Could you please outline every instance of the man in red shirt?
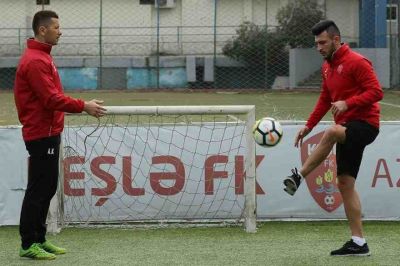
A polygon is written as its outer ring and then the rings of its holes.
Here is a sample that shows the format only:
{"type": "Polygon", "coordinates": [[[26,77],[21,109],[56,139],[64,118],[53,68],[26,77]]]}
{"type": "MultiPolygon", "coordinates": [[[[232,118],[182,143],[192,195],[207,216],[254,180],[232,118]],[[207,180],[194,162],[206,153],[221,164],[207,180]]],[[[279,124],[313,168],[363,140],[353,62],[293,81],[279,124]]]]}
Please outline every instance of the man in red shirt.
{"type": "Polygon", "coordinates": [[[313,26],[312,31],[315,37],[317,49],[325,60],[322,67],[322,76],[323,80],[321,93],[316,105],[305,126],[299,130],[295,138],[295,148],[302,144],[303,139],[323,117],[330,109],[332,113],[336,124],[326,130],[318,146],[305,162],[298,172],[296,168],[292,170],[292,175],[284,179],[285,191],[291,195],[295,193],[304,178],[319,165],[323,162],[336,144],[336,152],[338,187],[343,199],[344,207],[352,235],[351,240],[345,243],[342,248],[331,252],[331,256],[366,256],[370,255],[369,249],[362,232],[361,205],[358,194],[355,189],[355,183],[361,162],[364,148],[375,140],[379,132],[380,107],[378,103],[383,97],[383,92],[377,78],[370,61],[361,55],[352,51],[347,44],[342,44],[339,29],[332,20],[324,20],[313,26]]]}
{"type": "Polygon", "coordinates": [[[20,232],[22,244],[19,252],[19,256],[35,259],[55,259],[57,254],[64,254],[67,250],[56,246],[46,240],[46,219],[50,202],[57,189],[60,140],[60,136],[64,127],[64,112],[79,113],[84,111],[93,116],[100,117],[104,115],[106,110],[101,106],[102,101],[92,100],[87,102],[64,95],[59,75],[50,54],[52,46],[57,44],[61,35],[58,16],[54,11],[39,11],[34,16],[32,26],[35,37],[27,40],[27,48],[21,58],[17,69],[15,82],[14,93],[19,119],[22,125],[22,133],[29,156],[28,182],[21,210],[20,225],[20,232]]]}

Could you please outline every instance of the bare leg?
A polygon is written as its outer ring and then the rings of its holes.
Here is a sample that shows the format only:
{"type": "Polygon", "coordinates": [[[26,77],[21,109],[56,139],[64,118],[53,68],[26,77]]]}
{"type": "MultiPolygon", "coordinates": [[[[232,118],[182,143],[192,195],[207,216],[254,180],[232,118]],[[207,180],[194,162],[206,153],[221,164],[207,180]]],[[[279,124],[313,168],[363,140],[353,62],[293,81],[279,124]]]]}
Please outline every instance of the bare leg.
{"type": "Polygon", "coordinates": [[[320,142],[316,148],[307,159],[303,165],[300,171],[301,175],[305,177],[327,158],[333,147],[337,142],[342,143],[345,141],[345,132],[346,128],[340,125],[334,125],[326,130],[320,142]]]}
{"type": "Polygon", "coordinates": [[[353,236],[363,237],[362,229],[361,206],[359,196],[355,188],[355,180],[353,176],[347,175],[341,175],[337,177],[339,180],[338,187],[341,193],[343,201],[345,211],[349,224],[350,229],[353,236]]]}

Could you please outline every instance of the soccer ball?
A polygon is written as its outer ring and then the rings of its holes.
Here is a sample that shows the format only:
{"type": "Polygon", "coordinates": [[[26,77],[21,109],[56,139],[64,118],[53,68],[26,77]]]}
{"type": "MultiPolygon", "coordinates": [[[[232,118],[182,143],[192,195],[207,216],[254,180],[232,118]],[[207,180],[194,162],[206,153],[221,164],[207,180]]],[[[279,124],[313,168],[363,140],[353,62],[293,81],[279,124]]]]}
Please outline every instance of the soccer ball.
{"type": "Polygon", "coordinates": [[[335,201],[335,198],[331,195],[326,195],[324,199],[325,204],[328,205],[334,205],[335,201]]]}
{"type": "Polygon", "coordinates": [[[281,124],[273,118],[269,117],[265,117],[257,121],[253,127],[253,135],[256,143],[262,146],[268,147],[272,147],[277,145],[280,141],[283,135],[283,130],[281,124]]]}

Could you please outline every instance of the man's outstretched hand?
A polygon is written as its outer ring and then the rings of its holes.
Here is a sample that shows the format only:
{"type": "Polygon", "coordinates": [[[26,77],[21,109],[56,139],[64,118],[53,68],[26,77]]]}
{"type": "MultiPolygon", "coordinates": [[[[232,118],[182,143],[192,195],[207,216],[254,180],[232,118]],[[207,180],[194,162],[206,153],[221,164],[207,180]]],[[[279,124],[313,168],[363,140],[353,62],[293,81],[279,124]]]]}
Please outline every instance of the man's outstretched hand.
{"type": "Polygon", "coordinates": [[[295,142],[294,145],[295,147],[299,147],[299,144],[301,147],[303,139],[303,138],[310,133],[311,130],[306,126],[305,126],[299,130],[295,138],[295,142]]]}
{"type": "Polygon", "coordinates": [[[103,116],[105,115],[107,110],[102,106],[102,105],[104,101],[100,100],[93,99],[90,101],[85,101],[84,110],[84,111],[90,115],[98,118],[103,116]]]}

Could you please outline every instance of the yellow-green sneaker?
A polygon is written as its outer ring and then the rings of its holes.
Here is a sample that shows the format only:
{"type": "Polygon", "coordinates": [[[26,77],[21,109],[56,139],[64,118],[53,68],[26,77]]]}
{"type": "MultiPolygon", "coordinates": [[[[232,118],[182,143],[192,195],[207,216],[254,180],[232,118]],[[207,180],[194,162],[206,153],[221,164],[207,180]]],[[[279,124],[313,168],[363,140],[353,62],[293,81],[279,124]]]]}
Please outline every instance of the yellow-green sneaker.
{"type": "Polygon", "coordinates": [[[53,254],[48,252],[41,248],[39,243],[34,243],[27,249],[26,250],[21,247],[19,252],[19,256],[38,260],[52,260],[56,259],[56,256],[53,254]]]}
{"type": "Polygon", "coordinates": [[[47,252],[50,253],[57,255],[65,254],[66,253],[66,249],[64,248],[58,247],[48,241],[43,242],[45,243],[40,244],[40,247],[47,252]]]}

